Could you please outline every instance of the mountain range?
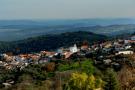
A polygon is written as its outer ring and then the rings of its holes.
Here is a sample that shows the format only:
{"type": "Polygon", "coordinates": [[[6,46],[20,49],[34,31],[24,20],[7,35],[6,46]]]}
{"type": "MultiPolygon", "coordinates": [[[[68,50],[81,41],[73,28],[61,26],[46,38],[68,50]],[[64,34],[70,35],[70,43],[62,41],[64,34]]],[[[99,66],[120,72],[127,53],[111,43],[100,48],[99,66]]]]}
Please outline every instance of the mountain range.
{"type": "Polygon", "coordinates": [[[93,32],[94,33],[109,36],[114,36],[124,34],[131,34],[135,32],[135,19],[81,19],[77,20],[0,20],[0,41],[13,41],[26,39],[32,37],[36,37],[42,35],[55,34],[59,34],[67,32],[85,31],[93,32]]]}

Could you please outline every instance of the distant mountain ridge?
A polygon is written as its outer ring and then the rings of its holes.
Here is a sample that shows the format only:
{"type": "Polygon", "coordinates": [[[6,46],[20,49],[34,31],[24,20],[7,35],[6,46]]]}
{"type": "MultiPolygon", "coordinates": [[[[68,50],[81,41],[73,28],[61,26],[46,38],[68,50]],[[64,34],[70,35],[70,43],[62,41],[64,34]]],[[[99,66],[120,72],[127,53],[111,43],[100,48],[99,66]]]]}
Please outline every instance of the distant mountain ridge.
{"type": "Polygon", "coordinates": [[[116,19],[75,19],[71,20],[73,19],[65,20],[67,19],[59,20],[60,19],[56,20],[58,19],[54,20],[0,20],[0,26],[16,25],[33,25],[31,26],[36,25],[52,26],[59,25],[79,25],[90,26],[94,26],[98,25],[105,26],[117,24],[135,24],[135,19],[125,18],[120,18],[116,19]]]}
{"type": "Polygon", "coordinates": [[[124,34],[133,34],[131,33],[135,32],[135,20],[133,19],[81,19],[79,20],[0,20],[0,41],[12,41],[21,40],[32,37],[36,37],[41,35],[54,34],[59,34],[67,32],[85,31],[93,32],[93,33],[105,35],[110,36],[112,36],[124,34]]]}
{"type": "Polygon", "coordinates": [[[102,26],[96,26],[84,27],[80,26],[76,27],[72,26],[51,26],[46,27],[42,26],[44,27],[38,26],[40,27],[36,27],[28,28],[30,27],[24,28],[26,27],[19,29],[16,28],[12,29],[8,29],[8,27],[7,27],[4,29],[0,29],[0,41],[12,41],[21,40],[32,37],[36,37],[42,35],[55,34],[59,34],[67,32],[72,32],[83,31],[87,31],[92,32],[98,34],[109,36],[113,36],[125,34],[131,34],[135,32],[135,25],[131,24],[127,24],[129,25],[118,25],[102,26]]]}

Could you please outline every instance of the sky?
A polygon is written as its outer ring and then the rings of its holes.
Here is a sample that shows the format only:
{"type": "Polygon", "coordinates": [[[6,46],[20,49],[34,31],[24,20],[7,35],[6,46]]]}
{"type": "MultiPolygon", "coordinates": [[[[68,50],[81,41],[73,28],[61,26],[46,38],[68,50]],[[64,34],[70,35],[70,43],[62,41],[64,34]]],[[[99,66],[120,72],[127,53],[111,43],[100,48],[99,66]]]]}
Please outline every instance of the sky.
{"type": "Polygon", "coordinates": [[[0,19],[39,19],[76,19],[93,18],[135,18],[135,0],[0,0],[0,19]]]}

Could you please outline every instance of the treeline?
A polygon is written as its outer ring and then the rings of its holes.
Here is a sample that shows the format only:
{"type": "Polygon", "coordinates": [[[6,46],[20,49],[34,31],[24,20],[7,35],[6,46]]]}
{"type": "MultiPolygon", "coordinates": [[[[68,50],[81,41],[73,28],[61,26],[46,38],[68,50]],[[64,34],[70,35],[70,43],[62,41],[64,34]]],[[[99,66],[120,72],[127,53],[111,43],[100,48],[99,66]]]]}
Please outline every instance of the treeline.
{"type": "Polygon", "coordinates": [[[85,40],[86,40],[91,43],[99,41],[103,41],[103,40],[107,39],[107,37],[103,35],[96,34],[89,32],[80,31],[76,32],[69,32],[61,34],[55,35],[57,34],[42,36],[31,38],[26,39],[24,40],[9,42],[0,42],[0,51],[1,53],[6,52],[13,52],[17,54],[18,53],[24,53],[35,52],[35,51],[37,52],[43,50],[54,50],[60,47],[73,45],[75,43],[79,45],[79,44],[85,40]]]}

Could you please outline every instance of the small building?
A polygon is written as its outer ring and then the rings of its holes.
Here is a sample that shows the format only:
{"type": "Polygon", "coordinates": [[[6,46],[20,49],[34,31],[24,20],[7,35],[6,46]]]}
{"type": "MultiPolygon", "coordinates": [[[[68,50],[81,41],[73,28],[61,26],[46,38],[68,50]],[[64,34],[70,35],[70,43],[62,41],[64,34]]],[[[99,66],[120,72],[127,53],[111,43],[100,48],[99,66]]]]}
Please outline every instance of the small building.
{"type": "Polygon", "coordinates": [[[89,46],[87,45],[82,45],[81,48],[81,50],[88,50],[89,48],[89,46]]]}
{"type": "Polygon", "coordinates": [[[133,36],[132,35],[131,40],[135,40],[135,36],[133,36]]]}
{"type": "Polygon", "coordinates": [[[124,40],[124,43],[127,44],[129,43],[129,40],[124,40]]]}
{"type": "Polygon", "coordinates": [[[129,55],[135,53],[132,51],[119,51],[117,54],[117,55],[122,54],[129,55]]]}
{"type": "Polygon", "coordinates": [[[125,44],[131,43],[135,43],[135,40],[125,40],[125,42],[124,40],[125,44]]]}
{"type": "Polygon", "coordinates": [[[133,46],[130,45],[128,45],[124,47],[126,48],[124,49],[129,49],[133,46]]]}
{"type": "Polygon", "coordinates": [[[4,88],[8,88],[12,86],[10,83],[1,83],[6,87],[4,88]]]}
{"type": "Polygon", "coordinates": [[[104,64],[108,65],[111,64],[112,60],[110,59],[105,59],[107,60],[103,60],[104,64]]]}
{"type": "Polygon", "coordinates": [[[57,51],[57,53],[62,54],[63,54],[63,48],[59,48],[57,51]]]}
{"type": "Polygon", "coordinates": [[[74,46],[69,48],[71,53],[75,53],[79,51],[78,50],[76,44],[74,46]]]}
{"type": "MultiPolygon", "coordinates": [[[[42,56],[43,55],[44,55],[51,58],[57,54],[56,52],[46,51],[42,51],[40,52],[42,56]]],[[[39,56],[39,55],[38,54],[38,56],[39,56]]]]}
{"type": "Polygon", "coordinates": [[[64,53],[65,59],[67,59],[74,53],[69,52],[66,52],[64,53]]]}

